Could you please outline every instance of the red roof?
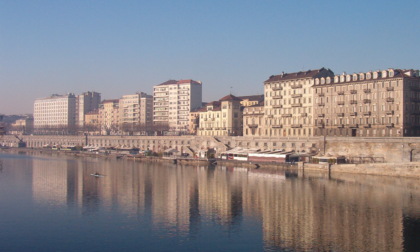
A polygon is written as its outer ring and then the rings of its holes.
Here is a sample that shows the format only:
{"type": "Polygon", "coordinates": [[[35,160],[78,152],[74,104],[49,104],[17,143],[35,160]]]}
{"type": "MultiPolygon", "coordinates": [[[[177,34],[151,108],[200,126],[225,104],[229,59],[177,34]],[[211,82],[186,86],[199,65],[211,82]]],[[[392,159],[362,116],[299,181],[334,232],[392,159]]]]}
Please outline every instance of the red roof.
{"type": "Polygon", "coordinates": [[[231,94],[230,94],[218,100],[221,101],[241,101],[243,100],[231,94]]]}

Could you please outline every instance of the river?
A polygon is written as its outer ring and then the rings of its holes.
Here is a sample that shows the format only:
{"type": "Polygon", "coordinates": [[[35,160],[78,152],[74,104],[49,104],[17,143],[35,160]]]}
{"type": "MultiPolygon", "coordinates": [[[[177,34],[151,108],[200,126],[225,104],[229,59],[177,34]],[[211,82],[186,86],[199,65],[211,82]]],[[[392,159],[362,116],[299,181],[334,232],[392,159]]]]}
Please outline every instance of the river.
{"type": "Polygon", "coordinates": [[[415,179],[374,176],[350,175],[345,174],[332,177],[321,173],[311,173],[299,174],[293,170],[250,169],[237,167],[184,165],[158,162],[152,163],[110,159],[66,156],[62,154],[46,154],[18,152],[0,152],[0,251],[420,251],[420,181],[415,179]],[[104,175],[99,177],[92,176],[95,172],[104,175]]]}

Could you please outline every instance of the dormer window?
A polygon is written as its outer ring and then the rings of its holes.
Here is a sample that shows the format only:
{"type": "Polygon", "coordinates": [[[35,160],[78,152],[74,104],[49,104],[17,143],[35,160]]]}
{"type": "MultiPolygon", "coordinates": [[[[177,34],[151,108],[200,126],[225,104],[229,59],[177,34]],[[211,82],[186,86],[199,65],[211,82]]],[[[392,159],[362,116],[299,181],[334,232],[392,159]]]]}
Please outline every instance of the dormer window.
{"type": "Polygon", "coordinates": [[[213,106],[207,106],[207,111],[212,111],[213,110],[213,106]]]}

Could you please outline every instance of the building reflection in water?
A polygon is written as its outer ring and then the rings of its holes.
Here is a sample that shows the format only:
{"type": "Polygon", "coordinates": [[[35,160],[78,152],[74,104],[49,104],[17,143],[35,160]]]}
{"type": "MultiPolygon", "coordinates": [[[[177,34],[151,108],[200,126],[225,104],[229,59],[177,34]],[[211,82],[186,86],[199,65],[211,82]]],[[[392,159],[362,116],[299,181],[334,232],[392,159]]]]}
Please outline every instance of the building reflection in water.
{"type": "Polygon", "coordinates": [[[267,249],[315,250],[330,250],[347,251],[351,250],[388,251],[397,251],[420,246],[416,238],[420,228],[420,191],[414,182],[402,179],[345,175],[329,179],[322,176],[290,176],[288,172],[257,169],[217,167],[199,167],[176,165],[165,163],[139,163],[126,160],[79,159],[34,159],[32,177],[33,197],[37,202],[79,208],[82,214],[90,214],[99,210],[116,210],[140,222],[149,215],[155,229],[165,229],[169,236],[195,236],[203,223],[213,223],[229,229],[234,229],[250,216],[260,220],[264,243],[267,249]],[[89,175],[96,172],[106,175],[98,179],[89,175]]]}

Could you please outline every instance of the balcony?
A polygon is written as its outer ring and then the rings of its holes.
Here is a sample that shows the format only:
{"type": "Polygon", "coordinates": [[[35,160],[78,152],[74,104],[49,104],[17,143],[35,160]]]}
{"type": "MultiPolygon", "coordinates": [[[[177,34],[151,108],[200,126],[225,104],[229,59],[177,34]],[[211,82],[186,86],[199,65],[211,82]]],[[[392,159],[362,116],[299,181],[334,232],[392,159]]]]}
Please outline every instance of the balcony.
{"type": "MultiPolygon", "coordinates": [[[[258,128],[258,125],[256,124],[248,124],[248,127],[251,128],[258,128]]],[[[221,128],[220,127],[220,129],[221,129],[221,128]]]]}
{"type": "Polygon", "coordinates": [[[325,114],[318,114],[318,117],[322,117],[321,118],[325,117],[325,114]]]}
{"type": "Polygon", "coordinates": [[[346,93],[343,91],[337,91],[337,95],[344,95],[346,93]]]}
{"type": "Polygon", "coordinates": [[[301,113],[301,117],[307,117],[307,113],[301,113]]]}
{"type": "Polygon", "coordinates": [[[319,128],[323,128],[326,126],[322,123],[318,123],[317,126],[319,128]]]}
{"type": "Polygon", "coordinates": [[[388,97],[387,99],[386,97],[386,102],[394,102],[394,98],[388,97]]]}
{"type": "Polygon", "coordinates": [[[389,110],[385,112],[387,116],[388,115],[394,115],[394,111],[393,110],[389,110]]]}
{"type": "Polygon", "coordinates": [[[318,106],[325,106],[325,103],[318,103],[318,106]]]}
{"type": "Polygon", "coordinates": [[[292,117],[292,114],[283,114],[282,117],[292,117]]]}
{"type": "Polygon", "coordinates": [[[350,100],[350,104],[354,104],[353,105],[357,104],[357,100],[350,100]]]}
{"type": "Polygon", "coordinates": [[[281,87],[273,87],[272,90],[275,91],[280,91],[284,89],[281,87]]]}
{"type": "Polygon", "coordinates": [[[344,113],[337,113],[337,117],[344,117],[344,113]]]}
{"type": "Polygon", "coordinates": [[[337,105],[344,105],[346,103],[343,101],[339,101],[338,100],[337,105]]]}
{"type": "Polygon", "coordinates": [[[282,105],[273,105],[273,108],[282,108],[282,105]]]}
{"type": "Polygon", "coordinates": [[[385,125],[387,126],[385,127],[389,128],[393,128],[394,127],[394,123],[390,123],[385,125]]]}
{"type": "Polygon", "coordinates": [[[369,99],[364,99],[363,102],[365,104],[371,103],[371,100],[369,99]]]}
{"type": "Polygon", "coordinates": [[[282,125],[272,125],[272,128],[282,128],[282,125]]]}
{"type": "Polygon", "coordinates": [[[363,89],[364,93],[371,93],[371,89],[364,89],[364,91],[363,89]]]}
{"type": "Polygon", "coordinates": [[[298,98],[302,97],[302,94],[292,94],[291,97],[294,98],[298,98]]]}
{"type": "Polygon", "coordinates": [[[291,85],[292,90],[293,89],[302,88],[302,85],[300,84],[294,84],[296,85],[291,85]]]}
{"type": "Polygon", "coordinates": [[[337,128],[344,128],[344,124],[339,124],[338,123],[337,128]]]}
{"type": "Polygon", "coordinates": [[[292,124],[291,127],[294,128],[301,128],[302,126],[302,124],[292,124]]]}
{"type": "Polygon", "coordinates": [[[284,97],[281,95],[276,95],[272,96],[272,99],[281,99],[284,97]]]}
{"type": "Polygon", "coordinates": [[[366,128],[371,128],[371,124],[367,124],[362,127],[366,128]]]}
{"type": "Polygon", "coordinates": [[[358,128],[358,124],[351,124],[350,123],[349,128],[358,128]]]}
{"type": "Polygon", "coordinates": [[[351,116],[357,116],[357,112],[352,112],[348,114],[351,116]]]}
{"type": "Polygon", "coordinates": [[[369,111],[365,112],[363,112],[363,115],[366,116],[370,116],[371,114],[371,112],[369,111]]]}
{"type": "Polygon", "coordinates": [[[357,94],[357,90],[350,90],[350,94],[357,94]]]}
{"type": "Polygon", "coordinates": [[[319,98],[320,97],[324,97],[326,95],[323,93],[318,93],[319,98]]]}
{"type": "Polygon", "coordinates": [[[386,87],[386,91],[394,91],[394,87],[386,87]]]}
{"type": "Polygon", "coordinates": [[[294,103],[296,104],[291,104],[292,107],[302,107],[302,103],[294,103]]]}

